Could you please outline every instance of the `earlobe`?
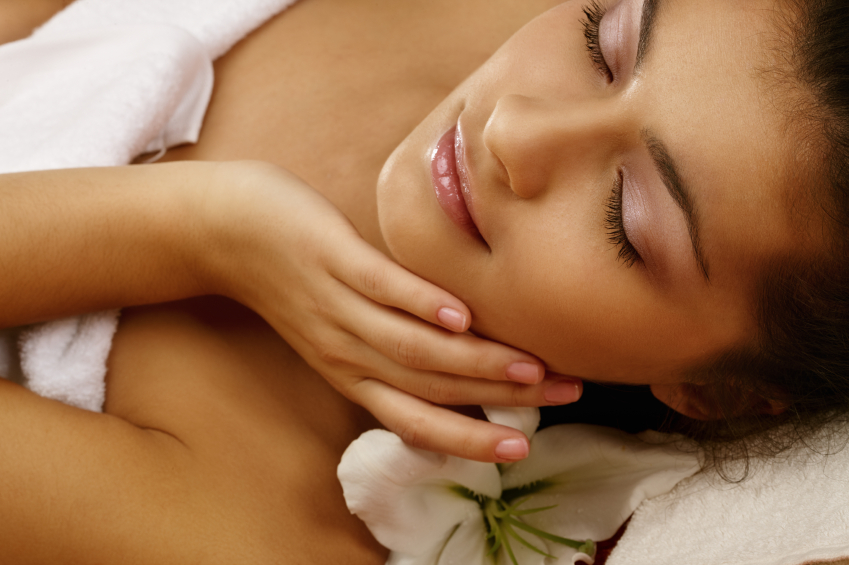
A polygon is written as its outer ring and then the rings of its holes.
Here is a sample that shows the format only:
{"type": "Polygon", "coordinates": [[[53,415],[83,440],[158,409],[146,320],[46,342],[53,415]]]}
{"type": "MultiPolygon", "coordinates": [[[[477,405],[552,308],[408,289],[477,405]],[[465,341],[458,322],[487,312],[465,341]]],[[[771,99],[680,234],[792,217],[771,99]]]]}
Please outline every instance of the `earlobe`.
{"type": "Polygon", "coordinates": [[[650,387],[652,392],[656,398],[677,412],[687,417],[698,420],[706,421],[719,419],[719,415],[711,407],[702,394],[698,393],[693,385],[682,383],[674,384],[655,384],[650,387]]]}
{"type": "Polygon", "coordinates": [[[761,398],[757,405],[755,407],[757,413],[775,416],[780,415],[787,410],[787,405],[778,401],[769,399],[761,398]]]}
{"type": "Polygon", "coordinates": [[[752,392],[746,398],[742,392],[738,401],[722,410],[705,394],[702,387],[688,383],[677,383],[675,384],[659,384],[651,385],[652,392],[656,398],[674,410],[689,418],[704,421],[717,420],[727,417],[735,417],[745,415],[763,414],[775,416],[780,415],[787,409],[787,405],[779,401],[765,398],[752,392]]]}

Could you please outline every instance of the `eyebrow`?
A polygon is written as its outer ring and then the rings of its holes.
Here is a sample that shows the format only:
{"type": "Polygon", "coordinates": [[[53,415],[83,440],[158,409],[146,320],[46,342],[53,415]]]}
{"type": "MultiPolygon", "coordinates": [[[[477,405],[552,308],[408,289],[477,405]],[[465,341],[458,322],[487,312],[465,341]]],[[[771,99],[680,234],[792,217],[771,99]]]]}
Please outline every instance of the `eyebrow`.
{"type": "Polygon", "coordinates": [[[641,18],[640,28],[636,61],[634,69],[635,73],[639,70],[646,55],[655,26],[656,18],[658,13],[661,0],[644,0],[643,8],[641,18]]]}
{"type": "Polygon", "coordinates": [[[692,197],[693,192],[681,179],[677,171],[675,164],[663,142],[652,135],[648,130],[643,130],[643,137],[647,148],[664,185],[672,198],[684,214],[695,259],[705,280],[709,283],[709,267],[702,248],[699,233],[699,224],[692,197]]]}
{"type": "MultiPolygon", "coordinates": [[[[695,259],[705,280],[710,283],[708,264],[704,254],[699,235],[699,224],[693,203],[692,192],[682,180],[666,146],[657,138],[652,135],[648,130],[643,130],[643,136],[644,140],[663,183],[670,195],[684,214],[695,259]]],[[[657,16],[662,0],[644,0],[641,18],[638,47],[634,72],[637,73],[645,59],[655,27],[657,16]]]]}

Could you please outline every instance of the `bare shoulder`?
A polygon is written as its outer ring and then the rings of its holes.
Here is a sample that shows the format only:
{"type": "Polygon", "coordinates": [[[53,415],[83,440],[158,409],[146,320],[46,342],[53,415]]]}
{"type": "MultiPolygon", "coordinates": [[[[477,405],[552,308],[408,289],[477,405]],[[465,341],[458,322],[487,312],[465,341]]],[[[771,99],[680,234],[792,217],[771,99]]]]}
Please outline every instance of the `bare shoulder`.
{"type": "Polygon", "coordinates": [[[22,39],[30,35],[36,28],[44,23],[74,0],[0,0],[0,44],[22,39]]]}

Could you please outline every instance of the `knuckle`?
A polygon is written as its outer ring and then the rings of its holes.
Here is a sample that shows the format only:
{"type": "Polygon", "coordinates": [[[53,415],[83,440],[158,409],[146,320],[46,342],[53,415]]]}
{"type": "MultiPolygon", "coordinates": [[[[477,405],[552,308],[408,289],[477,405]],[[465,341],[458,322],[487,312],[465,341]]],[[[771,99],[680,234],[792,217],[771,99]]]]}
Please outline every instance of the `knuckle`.
{"type": "Polygon", "coordinates": [[[310,295],[304,298],[304,308],[316,318],[323,320],[332,319],[333,309],[327,300],[324,300],[316,296],[310,295]]]}
{"type": "Polygon", "coordinates": [[[365,407],[362,391],[362,385],[367,379],[361,377],[351,376],[347,378],[331,380],[331,384],[344,396],[350,400],[365,407]]]}
{"type": "Polygon", "coordinates": [[[510,387],[509,398],[510,406],[523,406],[527,405],[526,392],[526,387],[513,385],[510,387]]]}
{"type": "Polygon", "coordinates": [[[411,416],[397,423],[395,432],[402,440],[405,444],[418,448],[426,448],[429,444],[426,431],[426,420],[420,416],[411,416]]]}
{"type": "Polygon", "coordinates": [[[392,346],[393,353],[397,361],[408,367],[415,368],[425,368],[428,366],[429,358],[428,352],[422,341],[412,334],[407,333],[399,336],[395,341],[392,346]]]}
{"type": "Polygon", "coordinates": [[[475,358],[474,365],[472,369],[472,376],[479,378],[484,378],[489,376],[488,365],[488,361],[489,357],[484,353],[479,353],[475,358]]]}
{"type": "Polygon", "coordinates": [[[446,379],[436,378],[429,381],[426,387],[426,398],[432,402],[439,404],[452,404],[456,397],[456,387],[451,379],[446,379]]]}
{"type": "Polygon", "coordinates": [[[410,304],[423,304],[431,301],[430,294],[423,289],[419,285],[413,284],[405,285],[404,292],[406,301],[410,304]]]}
{"type": "Polygon", "coordinates": [[[387,287],[390,281],[390,275],[385,266],[372,266],[364,270],[360,276],[360,284],[366,294],[379,299],[385,296],[387,287]]]}
{"type": "Polygon", "coordinates": [[[471,457],[478,452],[477,437],[470,434],[464,434],[461,439],[457,442],[457,449],[460,455],[466,457],[471,457]]]}
{"type": "Polygon", "coordinates": [[[315,353],[319,360],[325,365],[331,367],[340,367],[348,364],[348,359],[341,345],[337,342],[329,339],[324,338],[317,341],[313,344],[315,353]]]}

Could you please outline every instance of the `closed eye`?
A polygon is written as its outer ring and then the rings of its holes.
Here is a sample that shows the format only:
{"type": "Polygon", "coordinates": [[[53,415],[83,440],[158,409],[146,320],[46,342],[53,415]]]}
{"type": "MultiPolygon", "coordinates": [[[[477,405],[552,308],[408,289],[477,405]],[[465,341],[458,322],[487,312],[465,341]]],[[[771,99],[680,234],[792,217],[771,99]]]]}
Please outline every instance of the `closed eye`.
{"type": "Polygon", "coordinates": [[[612,192],[605,204],[605,225],[608,235],[608,241],[613,245],[619,249],[617,258],[624,263],[629,268],[638,262],[643,262],[639,253],[628,238],[623,219],[622,201],[623,179],[621,171],[617,176],[612,192]]]}
{"type": "Polygon", "coordinates": [[[588,5],[583,8],[584,18],[582,22],[584,29],[584,35],[586,42],[586,47],[593,65],[602,76],[609,82],[613,82],[614,77],[603,55],[599,41],[601,21],[605,14],[607,9],[599,4],[597,0],[592,0],[588,5]]]}

